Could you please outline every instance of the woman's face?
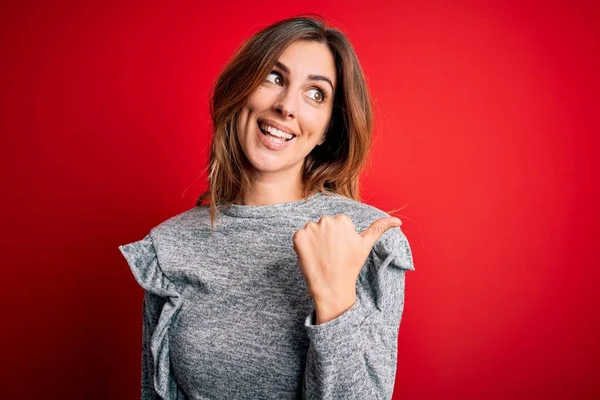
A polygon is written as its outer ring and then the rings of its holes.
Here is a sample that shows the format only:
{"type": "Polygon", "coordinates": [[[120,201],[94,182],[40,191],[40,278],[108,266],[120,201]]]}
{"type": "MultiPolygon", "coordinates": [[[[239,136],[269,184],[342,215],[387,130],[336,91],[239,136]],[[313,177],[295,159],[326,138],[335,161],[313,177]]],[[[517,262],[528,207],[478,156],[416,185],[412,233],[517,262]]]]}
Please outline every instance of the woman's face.
{"type": "Polygon", "coordinates": [[[324,134],[332,114],[333,90],[336,86],[335,62],[332,53],[326,45],[317,42],[297,41],[288,47],[264,81],[249,97],[241,112],[238,122],[237,134],[243,150],[257,173],[289,172],[292,178],[301,171],[304,158],[310,153],[317,144],[323,144],[324,134]],[[292,139],[288,140],[290,134],[294,135],[292,139]],[[266,128],[270,133],[261,129],[266,128]]]}

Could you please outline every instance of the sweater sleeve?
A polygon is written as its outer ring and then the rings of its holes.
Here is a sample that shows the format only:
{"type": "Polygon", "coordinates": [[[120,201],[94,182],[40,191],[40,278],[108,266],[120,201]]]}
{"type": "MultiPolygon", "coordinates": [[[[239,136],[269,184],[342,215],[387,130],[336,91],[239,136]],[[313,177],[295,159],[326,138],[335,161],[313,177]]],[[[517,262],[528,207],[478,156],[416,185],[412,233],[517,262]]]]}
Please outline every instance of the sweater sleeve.
{"type": "Polygon", "coordinates": [[[142,305],[142,342],[141,387],[141,400],[157,400],[159,397],[154,386],[154,370],[155,370],[153,358],[151,351],[151,339],[159,320],[160,312],[166,302],[166,298],[158,296],[145,290],[142,305]]]}
{"type": "Polygon", "coordinates": [[[118,247],[125,258],[137,283],[144,289],[142,320],[142,349],[141,400],[163,399],[168,400],[182,400],[186,397],[174,378],[170,366],[169,341],[169,331],[172,320],[176,318],[182,305],[181,295],[174,284],[164,273],[159,262],[157,253],[151,235],[147,235],[143,239],[118,247]]]}
{"type": "Polygon", "coordinates": [[[404,306],[405,270],[414,270],[411,250],[407,239],[400,229],[393,228],[385,232],[375,245],[359,275],[357,282],[357,300],[351,307],[338,317],[323,324],[315,325],[314,309],[306,318],[305,325],[309,339],[309,345],[304,375],[302,398],[309,400],[360,399],[391,399],[396,375],[398,333],[404,306]]]}

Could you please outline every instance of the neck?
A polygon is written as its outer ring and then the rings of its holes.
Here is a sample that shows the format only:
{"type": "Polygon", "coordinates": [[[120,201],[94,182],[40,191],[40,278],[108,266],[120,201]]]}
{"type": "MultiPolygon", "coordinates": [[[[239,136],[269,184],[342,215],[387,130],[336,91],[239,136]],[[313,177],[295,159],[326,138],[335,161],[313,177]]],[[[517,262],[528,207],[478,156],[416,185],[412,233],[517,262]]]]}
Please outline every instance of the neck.
{"type": "Polygon", "coordinates": [[[253,177],[253,187],[247,189],[235,203],[243,205],[252,205],[257,206],[283,203],[296,201],[303,199],[302,192],[303,187],[300,174],[296,174],[295,178],[291,178],[289,174],[263,174],[253,177]]]}

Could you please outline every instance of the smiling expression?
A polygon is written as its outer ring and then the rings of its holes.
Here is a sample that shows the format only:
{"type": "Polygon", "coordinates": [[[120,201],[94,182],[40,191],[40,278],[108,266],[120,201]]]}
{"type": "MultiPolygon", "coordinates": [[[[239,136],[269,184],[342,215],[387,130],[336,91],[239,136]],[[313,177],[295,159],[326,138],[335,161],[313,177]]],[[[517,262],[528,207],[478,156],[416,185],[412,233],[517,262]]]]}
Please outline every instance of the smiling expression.
{"type": "Polygon", "coordinates": [[[264,173],[283,172],[293,174],[300,174],[304,159],[316,145],[322,144],[325,138],[325,132],[332,114],[334,89],[336,85],[335,62],[332,54],[326,44],[307,41],[296,41],[286,49],[264,81],[248,98],[240,113],[237,129],[237,135],[242,148],[255,172],[264,173]],[[271,131],[268,135],[261,127],[271,131]]]}

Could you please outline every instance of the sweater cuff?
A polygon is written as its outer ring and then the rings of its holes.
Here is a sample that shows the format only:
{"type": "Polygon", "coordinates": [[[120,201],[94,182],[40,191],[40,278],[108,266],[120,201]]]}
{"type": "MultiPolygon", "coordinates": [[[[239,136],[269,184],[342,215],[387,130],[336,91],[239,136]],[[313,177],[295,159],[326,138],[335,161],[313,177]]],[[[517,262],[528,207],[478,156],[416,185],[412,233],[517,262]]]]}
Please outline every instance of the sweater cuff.
{"type": "Polygon", "coordinates": [[[328,347],[334,344],[340,344],[347,343],[347,339],[355,334],[355,330],[364,322],[368,314],[368,310],[364,308],[361,301],[357,298],[356,302],[342,314],[335,318],[322,324],[315,324],[315,309],[307,316],[304,323],[309,339],[315,344],[326,343],[328,347]]]}

